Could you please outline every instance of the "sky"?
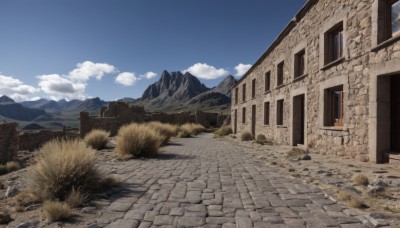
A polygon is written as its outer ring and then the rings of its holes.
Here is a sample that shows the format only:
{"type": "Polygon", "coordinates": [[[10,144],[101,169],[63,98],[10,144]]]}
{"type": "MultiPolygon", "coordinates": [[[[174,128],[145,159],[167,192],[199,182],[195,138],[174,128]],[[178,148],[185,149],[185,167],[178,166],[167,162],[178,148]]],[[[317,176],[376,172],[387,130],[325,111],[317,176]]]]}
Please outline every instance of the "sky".
{"type": "Polygon", "coordinates": [[[7,95],[18,101],[44,98],[57,100],[62,99],[83,99],[97,97],[109,101],[125,97],[139,98],[148,86],[158,80],[163,70],[189,72],[199,78],[201,82],[210,88],[217,85],[225,77],[230,74],[240,78],[258,59],[305,3],[305,0],[283,0],[277,1],[255,0],[36,0],[0,0],[0,95],[7,95]]]}

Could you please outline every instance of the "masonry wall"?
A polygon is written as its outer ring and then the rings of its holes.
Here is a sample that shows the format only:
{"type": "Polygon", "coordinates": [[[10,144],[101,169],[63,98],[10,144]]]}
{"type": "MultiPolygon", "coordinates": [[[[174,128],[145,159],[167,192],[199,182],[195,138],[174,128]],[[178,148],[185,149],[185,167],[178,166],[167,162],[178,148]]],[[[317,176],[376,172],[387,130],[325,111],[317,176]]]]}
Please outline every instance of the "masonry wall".
{"type": "Polygon", "coordinates": [[[374,1],[356,0],[324,0],[314,1],[310,0],[306,9],[299,12],[296,20],[291,22],[282,34],[283,38],[263,55],[250,71],[232,90],[232,127],[234,127],[234,111],[238,113],[237,119],[238,133],[251,130],[251,116],[252,105],[256,105],[256,134],[264,134],[278,144],[294,145],[293,126],[293,119],[297,117],[293,109],[293,99],[298,95],[305,95],[305,147],[323,154],[330,154],[367,161],[371,158],[369,142],[370,102],[371,78],[370,69],[372,65],[382,63],[389,60],[393,61],[400,66],[400,44],[398,40],[376,51],[371,43],[375,35],[372,30],[373,7],[374,1]],[[324,90],[338,85],[342,85],[344,94],[344,108],[343,127],[328,127],[324,125],[324,104],[324,90]],[[330,28],[343,21],[344,31],[344,58],[333,64],[324,65],[324,35],[330,28]],[[294,55],[304,48],[306,58],[305,75],[294,80],[294,55]],[[276,104],[279,99],[284,99],[284,123],[280,127],[276,123],[276,104]],[[277,87],[276,79],[277,75],[277,65],[284,60],[284,85],[277,87]],[[270,125],[264,125],[264,102],[270,102],[270,125]],[[264,74],[269,71],[271,72],[271,91],[266,92],[264,87],[265,79],[264,74]],[[252,79],[256,79],[256,97],[251,99],[252,79]],[[244,103],[242,100],[242,85],[246,83],[247,99],[244,103]],[[246,123],[242,124],[242,108],[246,106],[246,123]],[[239,91],[238,96],[239,102],[235,105],[235,87],[239,91]]]}
{"type": "Polygon", "coordinates": [[[0,123],[0,164],[4,164],[8,162],[8,161],[12,161],[16,159],[17,155],[19,141],[18,134],[16,129],[17,125],[16,123],[0,123]]]}
{"type": "Polygon", "coordinates": [[[19,150],[27,150],[32,151],[39,148],[45,143],[51,140],[56,139],[63,138],[64,136],[64,132],[60,131],[42,130],[38,131],[24,131],[19,133],[19,150]]]}

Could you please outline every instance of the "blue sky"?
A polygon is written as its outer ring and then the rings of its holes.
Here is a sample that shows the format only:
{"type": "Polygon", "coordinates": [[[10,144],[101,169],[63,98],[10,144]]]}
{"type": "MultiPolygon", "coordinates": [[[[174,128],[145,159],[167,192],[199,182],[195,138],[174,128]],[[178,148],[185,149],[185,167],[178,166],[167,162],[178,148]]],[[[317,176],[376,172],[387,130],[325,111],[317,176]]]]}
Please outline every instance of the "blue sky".
{"type": "Polygon", "coordinates": [[[39,97],[57,99],[82,99],[97,96],[105,100],[113,100],[124,97],[140,97],[148,85],[157,81],[162,71],[189,71],[209,87],[216,86],[228,73],[239,77],[257,60],[304,4],[305,0],[270,1],[262,0],[103,0],[0,0],[0,95],[8,95],[19,101],[34,99],[39,97]]]}

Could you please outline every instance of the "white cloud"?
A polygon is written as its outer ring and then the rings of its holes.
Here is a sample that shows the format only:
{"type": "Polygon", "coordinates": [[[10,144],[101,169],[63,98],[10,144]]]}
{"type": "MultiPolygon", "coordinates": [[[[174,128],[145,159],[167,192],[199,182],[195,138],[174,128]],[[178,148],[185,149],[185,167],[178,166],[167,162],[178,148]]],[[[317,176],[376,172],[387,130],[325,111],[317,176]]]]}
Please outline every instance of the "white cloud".
{"type": "Polygon", "coordinates": [[[227,76],[229,73],[230,72],[222,68],[218,69],[213,66],[209,66],[208,64],[204,63],[197,63],[192,66],[191,65],[188,69],[184,70],[184,72],[188,72],[199,78],[206,79],[215,79],[220,77],[227,76]]]}
{"type": "Polygon", "coordinates": [[[237,72],[235,76],[240,77],[244,75],[252,66],[251,64],[243,64],[241,63],[239,64],[234,68],[236,71],[237,72]]]}
{"type": "Polygon", "coordinates": [[[82,82],[74,81],[67,79],[57,74],[49,74],[51,75],[46,75],[36,76],[39,80],[39,86],[42,91],[47,94],[55,98],[80,99],[86,98],[85,91],[87,84],[82,82]]]}
{"type": "Polygon", "coordinates": [[[157,74],[153,72],[149,71],[151,72],[148,72],[142,75],[139,76],[142,78],[151,79],[157,77],[157,74]]]}
{"type": "Polygon", "coordinates": [[[0,94],[8,96],[17,101],[20,101],[30,99],[31,96],[35,93],[39,92],[40,91],[36,88],[32,86],[24,84],[23,82],[11,76],[8,76],[0,75],[0,94]]]}
{"type": "Polygon", "coordinates": [[[122,73],[121,73],[116,77],[115,82],[121,84],[125,86],[130,86],[135,85],[135,83],[141,78],[136,77],[135,73],[128,72],[124,72],[122,73]]]}
{"type": "Polygon", "coordinates": [[[86,81],[90,79],[92,77],[94,77],[99,80],[104,76],[104,74],[112,73],[116,71],[116,68],[112,65],[105,63],[94,63],[90,61],[85,61],[85,62],[77,64],[77,68],[71,71],[68,75],[68,76],[71,80],[78,81],[86,81]]]}

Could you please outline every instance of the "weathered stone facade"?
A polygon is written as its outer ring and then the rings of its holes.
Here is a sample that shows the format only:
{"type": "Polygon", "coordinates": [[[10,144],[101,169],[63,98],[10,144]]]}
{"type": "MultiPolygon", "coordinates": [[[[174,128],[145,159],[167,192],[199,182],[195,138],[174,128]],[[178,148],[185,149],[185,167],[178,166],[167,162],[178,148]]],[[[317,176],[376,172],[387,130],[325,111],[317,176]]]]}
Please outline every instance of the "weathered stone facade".
{"type": "Polygon", "coordinates": [[[0,164],[4,164],[10,161],[11,161],[15,160],[17,156],[18,146],[19,142],[18,133],[16,129],[17,125],[17,123],[0,123],[0,164]]]}
{"type": "Polygon", "coordinates": [[[300,145],[319,152],[380,163],[388,161],[387,153],[391,151],[390,144],[391,133],[390,112],[390,79],[400,73],[400,35],[384,40],[379,40],[381,23],[384,11],[382,7],[388,1],[384,0],[367,1],[363,0],[309,0],[272,45],[235,86],[232,91],[231,123],[236,132],[252,131],[256,134],[263,134],[278,144],[300,145]],[[343,115],[341,127],[327,124],[329,109],[327,90],[340,87],[342,92],[343,115]],[[332,62],[327,63],[328,37],[332,30],[339,25],[343,28],[343,50],[342,57],[332,62]],[[304,73],[295,79],[296,54],[304,50],[304,73]],[[277,102],[283,99],[283,124],[277,125],[277,102]],[[284,62],[283,73],[283,84],[277,86],[278,65],[284,62]],[[264,122],[266,102],[269,102],[269,122],[264,122]],[[270,90],[266,89],[265,81],[267,72],[270,72],[270,90]],[[255,97],[252,99],[252,89],[253,79],[255,79],[255,97]],[[246,98],[243,102],[243,86],[246,87],[246,98]],[[245,123],[241,123],[245,107],[245,123]],[[254,107],[256,112],[253,117],[254,107]]]}
{"type": "Polygon", "coordinates": [[[92,117],[86,112],[80,112],[80,134],[82,138],[89,132],[94,129],[102,129],[110,132],[111,137],[117,134],[119,128],[124,125],[133,122],[138,123],[154,121],[158,121],[164,123],[176,124],[180,125],[186,123],[199,123],[206,127],[215,126],[220,126],[228,116],[212,113],[208,113],[197,111],[193,113],[189,112],[174,113],[170,114],[164,113],[146,113],[143,107],[131,106],[127,103],[123,102],[110,102],[108,106],[100,109],[100,117],[92,117]]]}
{"type": "Polygon", "coordinates": [[[65,132],[61,131],[41,130],[39,131],[25,131],[19,132],[19,150],[27,150],[32,151],[39,148],[45,143],[51,140],[65,137],[65,132]]]}

